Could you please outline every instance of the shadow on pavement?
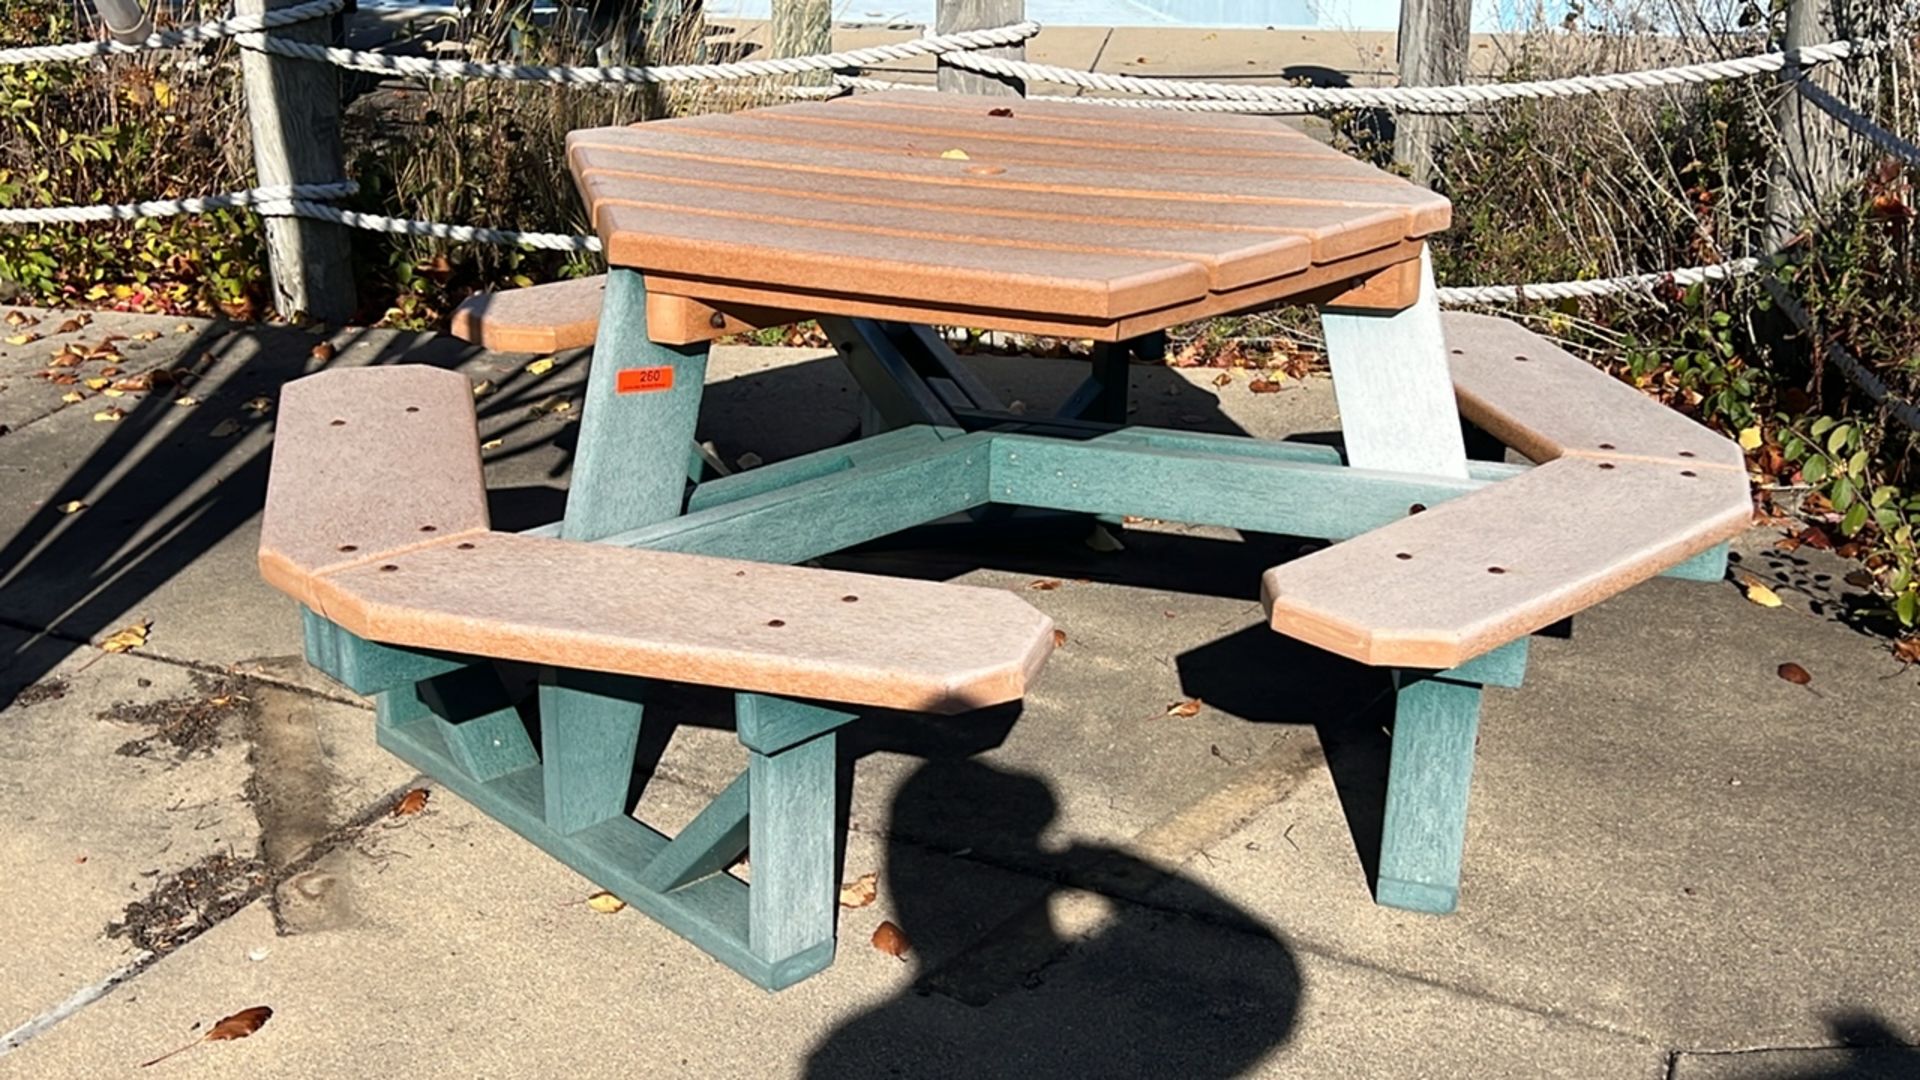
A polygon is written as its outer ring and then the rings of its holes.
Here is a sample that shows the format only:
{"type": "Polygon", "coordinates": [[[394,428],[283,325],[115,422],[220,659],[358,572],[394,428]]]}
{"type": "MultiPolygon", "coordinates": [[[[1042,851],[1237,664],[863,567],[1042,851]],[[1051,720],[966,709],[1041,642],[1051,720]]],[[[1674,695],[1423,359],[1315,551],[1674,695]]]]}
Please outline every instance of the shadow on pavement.
{"type": "Polygon", "coordinates": [[[893,837],[937,836],[953,855],[900,851],[889,860],[885,890],[914,953],[945,958],[920,971],[913,987],[845,1021],[816,1046],[804,1075],[822,1080],[852,1076],[1076,1078],[1088,1077],[1223,1078],[1239,1076],[1290,1038],[1298,1012],[1302,980],[1291,949],[1258,919],[1193,881],[1109,847],[1079,844],[1047,851],[1039,841],[1059,809],[1052,788],[1037,776],[997,768],[977,759],[932,759],[919,766],[897,790],[889,815],[893,837]],[[980,890],[960,883],[982,873],[956,864],[974,851],[973,837],[992,860],[1030,872],[1051,867],[1056,878],[1004,922],[978,937],[968,931],[980,890]],[[1098,900],[1064,882],[1095,867],[1102,876],[1128,876],[1139,883],[1129,900],[1098,900]],[[1055,907],[1064,900],[1068,915],[1056,925],[1055,907]],[[985,810],[956,818],[958,806],[985,810]]]}

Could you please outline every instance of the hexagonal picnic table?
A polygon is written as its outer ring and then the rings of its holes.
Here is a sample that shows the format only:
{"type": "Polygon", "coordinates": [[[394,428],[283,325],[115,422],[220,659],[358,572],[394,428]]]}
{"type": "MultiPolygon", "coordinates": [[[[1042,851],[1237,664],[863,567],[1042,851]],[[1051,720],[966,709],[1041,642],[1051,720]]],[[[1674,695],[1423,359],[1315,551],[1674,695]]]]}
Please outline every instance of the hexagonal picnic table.
{"type": "MultiPolygon", "coordinates": [[[[1719,577],[1725,539],[1747,520],[1739,450],[1507,321],[1439,314],[1423,241],[1449,222],[1449,202],[1269,119],[946,94],[891,93],[572,133],[569,162],[612,267],[605,279],[518,290],[469,304],[459,326],[490,345],[595,343],[564,519],[535,538],[790,565],[987,505],[1147,517],[1349,542],[1270,570],[1261,586],[1274,629],[1394,672],[1398,699],[1376,894],[1382,904],[1441,913],[1455,906],[1481,686],[1519,684],[1528,634],[1656,573],[1719,577]],[[1319,308],[1342,417],[1344,449],[1127,426],[1127,364],[1178,323],[1285,303],[1319,308]],[[709,341],[726,333],[819,317],[870,402],[869,437],[729,477],[687,479],[709,341]],[[944,344],[934,324],[1093,339],[1091,374],[1053,417],[1014,416],[944,344]],[[1460,408],[1541,467],[1468,460],[1460,408]]],[[[385,642],[391,671],[361,684],[405,696],[382,743],[639,906],[764,985],[785,985],[831,959],[832,904],[816,777],[753,802],[731,789],[680,838],[610,847],[577,839],[619,818],[643,707],[604,673],[706,682],[741,689],[741,739],[774,755],[852,718],[843,712],[779,712],[758,694],[875,703],[822,682],[780,682],[804,657],[771,640],[732,680],[675,674],[671,631],[604,626],[650,613],[590,595],[618,575],[696,574],[695,564],[625,563],[544,547],[521,558],[567,565],[581,625],[484,597],[489,588],[442,550],[431,571],[468,598],[451,607],[364,569],[316,569],[287,586],[336,600],[315,631],[320,657],[338,674],[351,651],[385,642]],[[533,660],[559,670],[542,689],[539,758],[529,746],[493,776],[461,765],[444,695],[408,693],[412,678],[450,669],[400,662],[424,649],[533,660]],[[722,912],[686,902],[687,890],[712,886],[767,815],[805,805],[805,825],[755,839],[752,914],[743,928],[714,930],[722,912]],[[809,851],[804,875],[782,878],[786,845],[809,851]],[[553,793],[582,790],[591,772],[589,808],[553,793]]],[[[659,620],[735,619],[765,594],[738,594],[717,615],[683,588],[659,620]]],[[[860,623],[859,657],[888,651],[886,623],[860,623]]],[[[1039,660],[993,685],[1015,697],[1039,660]]],[[[955,624],[965,642],[993,632],[955,624]]]]}

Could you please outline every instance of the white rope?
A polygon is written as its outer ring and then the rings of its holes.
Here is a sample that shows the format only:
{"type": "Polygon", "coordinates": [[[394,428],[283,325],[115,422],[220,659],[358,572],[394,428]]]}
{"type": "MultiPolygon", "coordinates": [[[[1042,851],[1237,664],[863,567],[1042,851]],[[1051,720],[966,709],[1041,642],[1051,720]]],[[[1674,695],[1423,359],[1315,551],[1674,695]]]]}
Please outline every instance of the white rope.
{"type": "Polygon", "coordinates": [[[903,42],[834,53],[718,64],[694,64],[650,67],[538,66],[401,56],[323,46],[262,35],[242,39],[241,46],[276,54],[324,62],[348,69],[426,78],[475,78],[585,85],[651,84],[772,77],[863,66],[929,55],[952,55],[961,50],[1007,46],[1028,39],[1039,31],[1039,24],[1029,21],[1007,26],[923,37],[903,42]]]}
{"type": "Polygon", "coordinates": [[[1748,257],[1721,263],[1652,273],[1608,278],[1517,285],[1463,286],[1436,289],[1436,295],[1441,305],[1499,304],[1529,301],[1603,297],[1633,293],[1650,295],[1661,286],[1689,286],[1703,282],[1726,280],[1747,275],[1774,260],[1748,257]]]}
{"type": "Polygon", "coordinates": [[[1156,98],[1256,102],[1297,113],[1338,108],[1390,107],[1410,111],[1452,110],[1485,102],[1567,97],[1606,92],[1712,82],[1780,71],[1789,66],[1804,68],[1865,53],[1878,43],[1838,41],[1793,50],[1665,68],[1525,82],[1467,85],[1370,88],[1332,87],[1265,87],[1105,74],[968,53],[947,56],[950,65],[989,74],[1058,83],[1088,89],[1141,94],[1156,98]]]}
{"type": "Polygon", "coordinates": [[[1822,88],[1802,78],[1794,84],[1800,94],[1853,132],[1880,146],[1909,166],[1920,167],[1920,147],[1881,126],[1822,88]]]}
{"type": "Polygon", "coordinates": [[[349,196],[359,189],[353,180],[324,184],[275,185],[204,197],[117,204],[0,209],[0,225],[50,224],[116,220],[121,221],[200,213],[221,208],[250,207],[292,199],[327,199],[349,196]]]}
{"type": "MultiPolygon", "coordinates": [[[[1880,378],[1837,342],[1829,342],[1825,355],[1827,360],[1839,368],[1875,403],[1886,409],[1889,414],[1911,430],[1920,431],[1920,406],[1894,395],[1880,378]]],[[[1810,335],[1815,333],[1811,317],[1795,296],[1777,281],[1768,280],[1765,284],[1777,304],[1802,331],[1810,335]]]]}
{"type": "Polygon", "coordinates": [[[131,44],[103,41],[0,49],[0,66],[80,60],[110,55],[124,55],[261,32],[327,16],[344,8],[345,0],[308,0],[302,3],[256,15],[242,15],[206,21],[191,27],[155,33],[141,43],[131,44]]]}
{"type": "Polygon", "coordinates": [[[355,228],[398,235],[422,236],[457,242],[472,242],[570,252],[601,251],[602,245],[597,237],[550,233],[512,231],[391,217],[347,210],[308,200],[295,198],[266,202],[259,206],[259,212],[266,216],[299,216],[328,221],[355,228]]]}

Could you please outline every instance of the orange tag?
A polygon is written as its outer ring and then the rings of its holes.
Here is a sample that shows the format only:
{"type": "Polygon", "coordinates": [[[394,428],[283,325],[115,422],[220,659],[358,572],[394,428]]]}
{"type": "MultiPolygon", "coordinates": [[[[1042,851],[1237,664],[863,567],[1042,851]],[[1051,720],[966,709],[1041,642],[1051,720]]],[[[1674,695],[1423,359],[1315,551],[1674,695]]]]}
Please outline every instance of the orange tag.
{"type": "Polygon", "coordinates": [[[673,368],[668,366],[618,370],[616,377],[616,392],[620,394],[651,392],[669,390],[673,385],[673,368]]]}

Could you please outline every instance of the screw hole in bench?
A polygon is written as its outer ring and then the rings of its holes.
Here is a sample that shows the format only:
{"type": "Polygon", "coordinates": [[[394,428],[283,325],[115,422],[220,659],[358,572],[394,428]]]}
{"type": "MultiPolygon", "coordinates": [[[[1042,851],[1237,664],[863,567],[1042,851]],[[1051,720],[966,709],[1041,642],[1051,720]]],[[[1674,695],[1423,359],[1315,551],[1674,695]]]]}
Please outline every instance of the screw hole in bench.
{"type": "Polygon", "coordinates": [[[1680,475],[1684,477],[1692,478],[1697,476],[1696,472],[1692,470],[1681,470],[1680,475]]]}
{"type": "Polygon", "coordinates": [[[1408,514],[1411,515],[1422,513],[1427,509],[1425,505],[1420,503],[1412,503],[1408,509],[1408,514]]]}
{"type": "Polygon", "coordinates": [[[1597,444],[1598,449],[1608,450],[1612,450],[1616,448],[1614,444],[1604,442],[1597,444]]]}
{"type": "Polygon", "coordinates": [[[784,620],[775,618],[768,621],[766,625],[775,628],[784,627],[786,624],[784,620]]]}
{"type": "Polygon", "coordinates": [[[395,564],[388,563],[390,564],[384,564],[379,567],[379,570],[383,572],[391,572],[396,571],[400,568],[395,564]]]}
{"type": "Polygon", "coordinates": [[[358,550],[358,546],[354,544],[343,544],[338,547],[337,551],[344,553],[350,553],[358,550]]]}
{"type": "Polygon", "coordinates": [[[420,411],[419,406],[407,406],[404,410],[408,413],[416,413],[420,411]]]}
{"type": "Polygon", "coordinates": [[[842,602],[851,603],[858,601],[858,596],[849,594],[851,595],[846,595],[841,598],[842,602]]]}
{"type": "Polygon", "coordinates": [[[462,542],[457,545],[458,550],[471,550],[476,546],[470,542],[462,542]]]}
{"type": "Polygon", "coordinates": [[[1407,560],[1411,560],[1414,556],[1410,553],[1404,552],[1400,552],[1395,555],[1396,559],[1404,561],[1407,560]]]}
{"type": "Polygon", "coordinates": [[[1487,572],[1491,574],[1504,574],[1507,572],[1505,568],[1498,566],[1491,566],[1487,568],[1487,572]]]}
{"type": "Polygon", "coordinates": [[[1516,354],[1514,359],[1519,362],[1530,362],[1530,357],[1522,354],[1516,354]]]}
{"type": "Polygon", "coordinates": [[[419,531],[426,533],[437,532],[437,526],[430,524],[427,524],[420,526],[419,531]]]}
{"type": "Polygon", "coordinates": [[[1617,467],[1611,462],[1600,462],[1597,467],[1602,470],[1612,470],[1617,467]]]}
{"type": "Polygon", "coordinates": [[[330,422],[330,426],[343,426],[348,422],[344,419],[336,418],[330,422]]]}
{"type": "Polygon", "coordinates": [[[1689,458],[1696,457],[1695,453],[1689,450],[1682,450],[1678,452],[1679,456],[1689,458]]]}

